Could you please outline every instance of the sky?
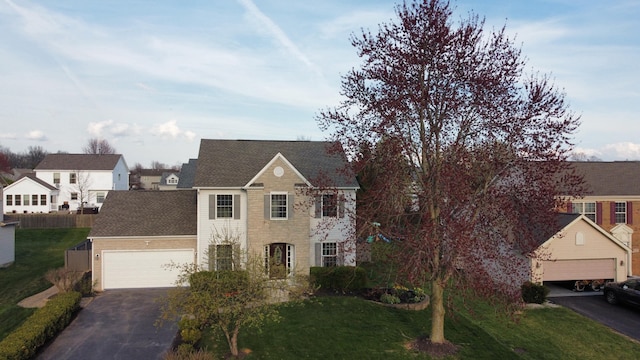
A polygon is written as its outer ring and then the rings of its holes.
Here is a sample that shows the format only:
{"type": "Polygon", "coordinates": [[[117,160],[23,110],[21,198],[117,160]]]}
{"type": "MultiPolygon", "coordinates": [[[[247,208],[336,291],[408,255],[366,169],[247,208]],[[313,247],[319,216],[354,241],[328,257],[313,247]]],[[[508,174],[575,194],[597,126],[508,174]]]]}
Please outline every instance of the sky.
{"type": "MultiPolygon", "coordinates": [[[[200,139],[326,140],[329,134],[321,132],[315,118],[320,110],[339,104],[340,77],[361,63],[348,38],[366,28],[375,32],[379,24],[395,21],[394,0],[333,0],[311,1],[278,0],[124,1],[48,0],[36,1],[0,0],[0,145],[18,154],[35,145],[49,152],[80,153],[90,138],[106,139],[132,168],[138,162],[147,168],[154,160],[173,167],[197,157],[200,139]]],[[[496,0],[488,1],[454,0],[455,20],[471,11],[485,18],[487,31],[505,26],[527,59],[527,71],[551,74],[556,86],[564,90],[571,109],[581,116],[582,123],[574,138],[576,151],[607,161],[640,159],[640,0],[496,0]]]]}

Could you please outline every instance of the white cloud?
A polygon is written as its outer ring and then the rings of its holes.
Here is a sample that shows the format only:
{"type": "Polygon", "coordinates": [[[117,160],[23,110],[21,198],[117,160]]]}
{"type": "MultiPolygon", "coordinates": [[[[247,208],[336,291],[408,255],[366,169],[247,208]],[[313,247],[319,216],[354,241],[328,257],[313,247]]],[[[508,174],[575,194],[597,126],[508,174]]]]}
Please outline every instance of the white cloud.
{"type": "Polygon", "coordinates": [[[42,131],[38,130],[34,130],[27,133],[26,138],[30,140],[42,141],[46,141],[47,139],[46,135],[42,131]]]}
{"type": "Polygon", "coordinates": [[[0,139],[6,139],[13,140],[18,139],[18,138],[17,134],[13,133],[2,133],[4,134],[0,134],[0,139]]]}
{"type": "Polygon", "coordinates": [[[620,160],[640,160],[640,144],[633,143],[629,142],[623,142],[619,143],[609,144],[603,147],[603,152],[606,154],[610,154],[614,158],[620,160]]]}
{"type": "Polygon", "coordinates": [[[113,120],[105,120],[107,121],[95,122],[90,122],[87,128],[88,133],[92,136],[94,137],[101,138],[103,135],[104,129],[109,126],[113,125],[113,120]]]}
{"type": "Polygon", "coordinates": [[[182,137],[189,141],[195,139],[196,135],[194,132],[181,130],[177,125],[177,120],[171,120],[164,123],[154,125],[151,129],[150,133],[161,138],[166,139],[176,139],[182,137]]]}

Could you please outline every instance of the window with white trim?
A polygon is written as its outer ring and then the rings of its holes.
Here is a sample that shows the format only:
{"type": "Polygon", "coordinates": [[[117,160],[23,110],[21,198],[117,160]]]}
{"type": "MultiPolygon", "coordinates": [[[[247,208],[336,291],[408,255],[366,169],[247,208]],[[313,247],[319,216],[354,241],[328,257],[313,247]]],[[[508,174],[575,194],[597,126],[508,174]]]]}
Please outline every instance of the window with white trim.
{"type": "Polygon", "coordinates": [[[288,219],[288,214],[287,210],[288,208],[287,193],[272,193],[271,196],[271,203],[270,201],[271,207],[271,219],[288,219]]]}
{"type": "Polygon", "coordinates": [[[15,195],[15,204],[16,206],[20,206],[21,204],[21,196],[19,195],[15,195]]]}
{"type": "Polygon", "coordinates": [[[6,197],[6,205],[8,206],[12,206],[13,204],[13,195],[7,194],[6,197]]]}
{"type": "Polygon", "coordinates": [[[71,184],[75,184],[77,181],[77,174],[75,173],[70,173],[69,176],[69,183],[71,184]]]}
{"type": "Polygon", "coordinates": [[[53,173],[53,183],[56,184],[60,184],[60,173],[53,173]]]}
{"type": "Polygon", "coordinates": [[[105,192],[97,192],[96,195],[96,202],[99,203],[103,203],[105,199],[105,192]]]}
{"type": "Polygon", "coordinates": [[[325,243],[322,243],[322,267],[330,267],[337,266],[338,261],[337,252],[337,243],[333,242],[329,242],[325,243]]]}
{"type": "Polygon", "coordinates": [[[229,244],[213,244],[209,246],[209,270],[211,271],[234,270],[233,261],[233,245],[229,244]]]}
{"type": "Polygon", "coordinates": [[[338,217],[338,205],[337,198],[336,194],[322,194],[322,217],[338,217]]]}
{"type": "Polygon", "coordinates": [[[31,204],[29,202],[30,196],[28,194],[24,194],[22,197],[23,203],[23,205],[27,205],[31,204]]]}
{"type": "Polygon", "coordinates": [[[627,221],[627,203],[625,202],[615,202],[615,223],[618,224],[625,224],[627,221]]]}
{"type": "Polygon", "coordinates": [[[38,204],[38,195],[36,194],[32,194],[31,199],[31,203],[33,206],[37,206],[38,204]]]}
{"type": "Polygon", "coordinates": [[[216,197],[216,218],[233,218],[233,195],[222,194],[218,194],[216,197]]]}
{"type": "Polygon", "coordinates": [[[73,200],[78,200],[78,193],[76,192],[72,192],[70,195],[70,199],[73,200]]]}
{"type": "Polygon", "coordinates": [[[45,194],[41,194],[40,197],[40,205],[47,205],[47,195],[45,194]]]}
{"type": "Polygon", "coordinates": [[[583,214],[587,217],[594,222],[596,222],[596,202],[578,202],[576,203],[572,203],[572,212],[575,213],[583,214]]]}

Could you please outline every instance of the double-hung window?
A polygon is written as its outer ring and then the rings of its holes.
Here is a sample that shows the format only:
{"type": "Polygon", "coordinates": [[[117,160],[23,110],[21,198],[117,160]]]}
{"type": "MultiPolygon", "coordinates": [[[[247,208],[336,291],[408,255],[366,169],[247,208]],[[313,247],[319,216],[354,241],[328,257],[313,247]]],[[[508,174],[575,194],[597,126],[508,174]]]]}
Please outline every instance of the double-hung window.
{"type": "Polygon", "coordinates": [[[230,270],[234,270],[233,265],[233,245],[229,244],[224,244],[220,245],[209,245],[209,270],[212,271],[230,270]]]}
{"type": "Polygon", "coordinates": [[[31,203],[33,206],[37,206],[38,204],[38,195],[36,194],[32,194],[31,199],[31,203]]]}
{"type": "Polygon", "coordinates": [[[24,194],[23,197],[23,205],[29,205],[29,201],[30,197],[28,194],[24,194]]]}
{"type": "Polygon", "coordinates": [[[337,198],[336,194],[323,194],[322,197],[322,217],[337,217],[338,213],[338,207],[337,198]]]}
{"type": "Polygon", "coordinates": [[[45,194],[41,194],[40,197],[40,205],[47,205],[47,195],[45,194]]]}
{"type": "Polygon", "coordinates": [[[594,202],[578,202],[576,203],[572,203],[572,212],[575,213],[583,214],[587,217],[594,222],[597,222],[596,214],[597,212],[596,207],[596,203],[594,202]]]}
{"type": "Polygon", "coordinates": [[[54,184],[58,184],[59,186],[60,182],[60,173],[54,173],[53,176],[53,182],[54,184]]]}
{"type": "Polygon", "coordinates": [[[105,192],[97,192],[96,195],[96,202],[99,203],[103,203],[105,199],[105,192]]]}
{"type": "Polygon", "coordinates": [[[326,243],[322,243],[322,267],[330,267],[337,266],[337,243],[333,242],[326,243]]]}
{"type": "Polygon", "coordinates": [[[78,193],[76,192],[72,192],[70,195],[70,199],[73,200],[78,200],[78,193]]]}
{"type": "Polygon", "coordinates": [[[77,174],[75,173],[70,173],[69,176],[69,183],[71,184],[75,184],[77,181],[77,174]]]}
{"type": "Polygon", "coordinates": [[[21,195],[15,195],[15,204],[16,206],[20,206],[22,204],[21,201],[21,195]]]}
{"type": "Polygon", "coordinates": [[[615,202],[614,212],[615,222],[617,224],[623,224],[627,223],[627,203],[625,202],[615,202]]]}
{"type": "Polygon", "coordinates": [[[233,195],[220,194],[216,196],[216,218],[233,218],[233,195]]]}
{"type": "Polygon", "coordinates": [[[288,219],[288,208],[287,193],[271,193],[271,204],[270,209],[271,219],[288,219]]]}
{"type": "Polygon", "coordinates": [[[13,204],[13,195],[7,194],[6,197],[6,205],[8,206],[12,206],[13,204]]]}

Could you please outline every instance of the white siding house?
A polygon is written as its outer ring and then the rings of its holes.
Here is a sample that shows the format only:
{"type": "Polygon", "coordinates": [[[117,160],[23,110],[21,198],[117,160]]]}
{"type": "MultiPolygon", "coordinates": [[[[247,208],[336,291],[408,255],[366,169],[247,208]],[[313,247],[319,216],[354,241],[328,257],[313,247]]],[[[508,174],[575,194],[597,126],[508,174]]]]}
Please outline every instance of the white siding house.
{"type": "Polygon", "coordinates": [[[4,189],[3,204],[5,213],[47,213],[51,211],[56,211],[58,206],[57,201],[59,190],[53,186],[40,179],[37,178],[32,174],[20,178],[16,181],[4,189]]]}
{"type": "Polygon", "coordinates": [[[123,156],[116,154],[95,155],[91,154],[49,154],[34,170],[38,178],[55,187],[59,190],[58,199],[58,210],[67,210],[74,211],[82,206],[100,208],[110,190],[128,190],[129,171],[123,156]]]}
{"type": "MultiPolygon", "coordinates": [[[[0,268],[10,266],[15,260],[15,222],[7,223],[4,220],[4,211],[3,206],[1,201],[0,203],[0,268]]],[[[4,197],[2,187],[0,187],[0,197],[4,197]]]]}

